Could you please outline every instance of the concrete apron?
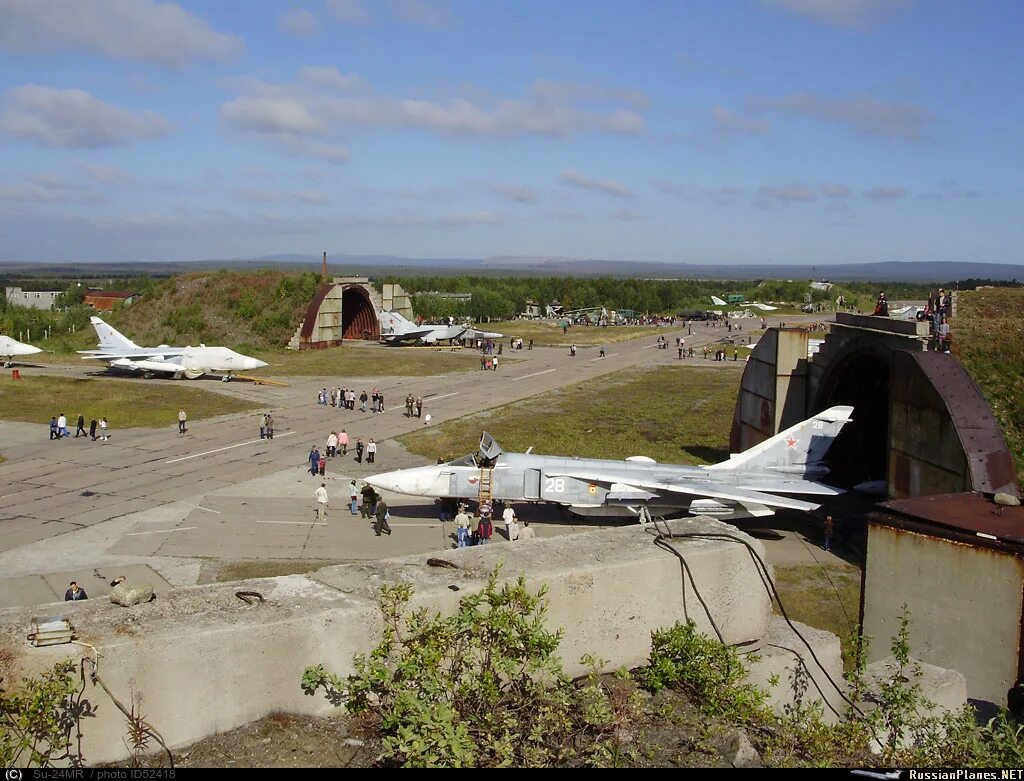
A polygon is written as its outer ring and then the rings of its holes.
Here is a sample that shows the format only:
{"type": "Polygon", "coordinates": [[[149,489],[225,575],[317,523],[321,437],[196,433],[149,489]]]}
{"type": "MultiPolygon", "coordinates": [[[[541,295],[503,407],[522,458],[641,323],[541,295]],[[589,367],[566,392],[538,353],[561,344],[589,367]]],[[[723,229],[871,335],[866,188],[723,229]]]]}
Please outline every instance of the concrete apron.
{"type": "MultiPolygon", "coordinates": [[[[583,673],[580,658],[586,653],[608,660],[608,670],[641,665],[648,658],[651,631],[690,618],[709,636],[714,636],[709,619],[675,556],[655,545],[652,529],[634,526],[591,531],[564,538],[449,550],[434,554],[458,565],[457,569],[427,566],[428,554],[329,567],[315,573],[182,589],[144,605],[126,609],[98,600],[63,605],[61,611],[75,625],[77,638],[100,650],[99,675],[122,702],[130,703],[130,686],[142,697],[141,712],[173,748],[239,726],[276,711],[319,714],[332,710],[325,698],[304,696],[299,685],[304,667],[320,663],[341,676],[352,672],[352,655],[370,651],[382,634],[377,599],[381,585],[407,582],[414,588],[413,606],[449,612],[461,597],[479,590],[494,567],[500,564],[502,581],[524,575],[531,589],[548,586],[548,626],[565,630],[560,652],[568,673],[583,673]],[[267,601],[250,607],[235,596],[236,590],[259,591],[267,601]]],[[[727,643],[751,647],[768,636],[771,604],[748,549],[732,541],[680,539],[672,541],[685,558],[701,596],[727,643]]],[[[13,677],[40,672],[63,658],[77,660],[92,652],[75,644],[32,649],[25,640],[33,608],[12,608],[0,611],[0,649],[13,652],[13,677]]],[[[96,708],[95,715],[82,721],[84,755],[89,764],[120,760],[126,757],[124,719],[100,688],[87,683],[85,696],[96,708]]],[[[674,532],[725,532],[744,538],[763,556],[762,543],[717,520],[704,517],[669,522],[674,532]]],[[[829,666],[838,665],[838,644],[830,634],[823,641],[835,649],[829,666]]]]}

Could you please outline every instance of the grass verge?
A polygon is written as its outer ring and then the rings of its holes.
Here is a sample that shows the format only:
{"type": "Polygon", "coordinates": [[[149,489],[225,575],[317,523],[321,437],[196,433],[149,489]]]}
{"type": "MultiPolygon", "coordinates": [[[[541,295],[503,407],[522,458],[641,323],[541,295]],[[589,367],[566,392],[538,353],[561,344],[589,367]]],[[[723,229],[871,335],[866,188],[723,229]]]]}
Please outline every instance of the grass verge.
{"type": "Polygon", "coordinates": [[[383,347],[373,346],[342,347],[319,350],[261,352],[258,357],[267,362],[269,366],[251,373],[258,376],[332,376],[341,378],[357,376],[427,376],[479,369],[479,353],[472,350],[449,351],[426,348],[383,347]]]}
{"type": "Polygon", "coordinates": [[[79,414],[84,414],[87,423],[92,418],[106,417],[113,428],[176,426],[179,407],[184,407],[190,421],[257,408],[250,402],[184,385],[156,384],[40,376],[31,376],[16,380],[0,376],[0,420],[48,423],[50,417],[64,412],[72,429],[79,414]]]}
{"type": "Polygon", "coordinates": [[[201,582],[213,582],[220,583],[259,578],[276,577],[295,574],[304,574],[318,570],[324,567],[340,563],[333,560],[316,560],[294,559],[292,560],[260,560],[218,561],[213,566],[214,572],[211,580],[201,580],[201,582]]]}
{"type": "Polygon", "coordinates": [[[671,328],[654,326],[615,326],[603,327],[578,325],[569,327],[567,333],[563,333],[562,327],[556,322],[520,320],[491,323],[479,326],[487,330],[501,333],[507,337],[518,337],[528,341],[533,338],[535,346],[566,346],[573,344],[580,346],[608,344],[626,341],[649,335],[654,340],[660,333],[669,333],[671,328]]]}
{"type": "Polygon", "coordinates": [[[801,565],[797,566],[778,566],[774,568],[776,585],[788,615],[792,620],[831,632],[839,637],[842,643],[844,666],[849,669],[851,661],[848,657],[848,639],[858,620],[859,614],[861,575],[857,568],[849,565],[801,565]]]}
{"type": "Polygon", "coordinates": [[[1024,303],[1024,289],[994,288],[958,293],[957,318],[952,321],[952,348],[985,395],[1002,430],[1014,459],[1019,480],[1024,481],[1024,321],[1020,316],[1024,303]]]}
{"type": "Polygon", "coordinates": [[[428,458],[452,457],[476,450],[482,429],[490,431],[506,450],[520,452],[531,446],[539,453],[618,459],[634,455],[646,455],[666,463],[703,464],[728,459],[728,439],[740,374],[689,366],[658,368],[639,375],[634,368],[507,405],[399,438],[408,450],[428,458]]]}

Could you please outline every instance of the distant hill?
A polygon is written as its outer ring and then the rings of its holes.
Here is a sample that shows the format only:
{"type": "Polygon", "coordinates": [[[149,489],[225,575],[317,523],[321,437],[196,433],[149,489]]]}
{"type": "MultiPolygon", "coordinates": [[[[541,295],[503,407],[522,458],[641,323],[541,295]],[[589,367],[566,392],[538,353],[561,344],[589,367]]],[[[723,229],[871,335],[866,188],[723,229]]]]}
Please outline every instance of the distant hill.
{"type": "MultiPolygon", "coordinates": [[[[971,278],[979,279],[1024,281],[1024,265],[977,262],[877,262],[857,264],[783,265],[737,265],[611,260],[554,256],[493,256],[481,259],[467,258],[410,258],[386,255],[334,255],[328,254],[330,274],[359,274],[372,277],[432,274],[468,274],[502,276],[528,274],[536,276],[623,277],[748,280],[753,279],[826,279],[836,281],[874,281],[947,282],[971,278]]],[[[318,271],[321,263],[318,255],[280,254],[253,258],[215,259],[166,263],[82,263],[74,264],[16,263],[0,264],[0,274],[60,276],[66,278],[133,275],[145,273],[158,277],[220,269],[251,270],[261,268],[318,271]]]]}

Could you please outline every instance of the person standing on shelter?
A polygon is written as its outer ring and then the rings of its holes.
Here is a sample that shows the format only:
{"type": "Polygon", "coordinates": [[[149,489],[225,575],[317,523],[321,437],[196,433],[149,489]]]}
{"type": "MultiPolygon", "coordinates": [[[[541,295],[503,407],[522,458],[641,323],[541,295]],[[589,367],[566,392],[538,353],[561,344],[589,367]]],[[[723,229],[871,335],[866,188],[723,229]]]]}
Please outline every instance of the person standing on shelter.
{"type": "Polygon", "coordinates": [[[320,487],[316,490],[314,495],[316,504],[315,515],[315,520],[319,522],[325,521],[329,499],[326,489],[325,483],[321,483],[320,487]]]}
{"type": "Polygon", "coordinates": [[[186,433],[186,422],[187,416],[184,408],[180,408],[178,415],[178,426],[180,434],[186,433]]]}
{"type": "Polygon", "coordinates": [[[342,451],[342,456],[347,455],[347,449],[349,442],[349,438],[344,428],[337,436],[338,446],[340,446],[342,451]]]}
{"type": "Polygon", "coordinates": [[[83,588],[82,590],[74,580],[70,584],[70,588],[66,591],[64,599],[66,601],[77,601],[86,600],[89,598],[83,588]]]}
{"type": "Polygon", "coordinates": [[[75,438],[79,438],[79,436],[86,436],[85,429],[85,424],[84,415],[80,413],[78,417],[77,424],[77,428],[75,438]]]}
{"type": "Polygon", "coordinates": [[[374,530],[376,536],[380,536],[382,531],[386,531],[389,537],[392,532],[389,522],[389,509],[387,504],[383,498],[380,498],[376,505],[374,530]]]}
{"type": "Polygon", "coordinates": [[[356,480],[350,480],[350,509],[351,515],[356,516],[358,513],[359,492],[356,480]]]}
{"type": "Polygon", "coordinates": [[[377,450],[377,445],[372,437],[366,445],[367,463],[371,464],[375,462],[375,457],[377,450]]]}

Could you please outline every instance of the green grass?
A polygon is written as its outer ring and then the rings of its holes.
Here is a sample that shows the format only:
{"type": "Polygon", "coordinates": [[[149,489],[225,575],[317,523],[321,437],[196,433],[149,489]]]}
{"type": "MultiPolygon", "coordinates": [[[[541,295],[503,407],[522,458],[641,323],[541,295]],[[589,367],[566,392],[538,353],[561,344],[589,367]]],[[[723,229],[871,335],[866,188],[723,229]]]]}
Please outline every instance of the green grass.
{"type": "Polygon", "coordinates": [[[776,585],[788,615],[792,620],[831,632],[839,637],[843,648],[844,664],[849,666],[847,642],[852,629],[856,626],[859,617],[860,587],[861,574],[857,568],[847,565],[802,565],[798,566],[778,566],[774,568],[776,585]]]}
{"type": "Polygon", "coordinates": [[[1015,461],[1018,477],[1024,483],[1024,320],[1020,317],[1024,306],[1024,289],[996,288],[958,293],[957,317],[951,321],[952,348],[985,395],[1002,430],[1015,461]]]}
{"type": "MultiPolygon", "coordinates": [[[[428,348],[416,348],[373,346],[343,346],[320,350],[259,352],[254,355],[269,363],[268,367],[249,373],[258,376],[330,376],[342,378],[357,376],[426,376],[478,369],[480,354],[473,350],[436,350],[428,348]]],[[[498,362],[515,362],[502,354],[498,362]]]]}
{"type": "Polygon", "coordinates": [[[249,560],[217,562],[215,566],[215,573],[214,582],[220,583],[261,578],[276,577],[295,574],[306,574],[340,562],[330,560],[296,559],[298,560],[249,560]]]}
{"type": "Polygon", "coordinates": [[[532,445],[537,453],[618,459],[634,455],[646,455],[664,463],[703,464],[726,459],[733,410],[740,377],[739,373],[716,371],[709,367],[662,367],[640,374],[631,369],[507,405],[399,438],[408,450],[428,458],[456,456],[477,450],[481,430],[487,429],[507,451],[523,451],[532,445]]]}
{"type": "Polygon", "coordinates": [[[65,414],[72,429],[79,413],[87,419],[106,417],[113,428],[177,426],[178,409],[184,406],[190,421],[257,408],[253,403],[182,384],[171,385],[40,376],[31,376],[16,380],[0,376],[0,420],[31,422],[48,424],[51,416],[65,414]]]}
{"type": "Polygon", "coordinates": [[[666,327],[650,326],[611,326],[607,327],[585,326],[570,326],[567,333],[563,334],[561,326],[554,322],[523,320],[514,320],[489,323],[479,326],[482,329],[501,333],[508,337],[522,337],[526,343],[532,338],[536,346],[566,346],[573,344],[580,346],[607,344],[631,340],[645,336],[656,339],[658,335],[670,332],[666,327]]]}

